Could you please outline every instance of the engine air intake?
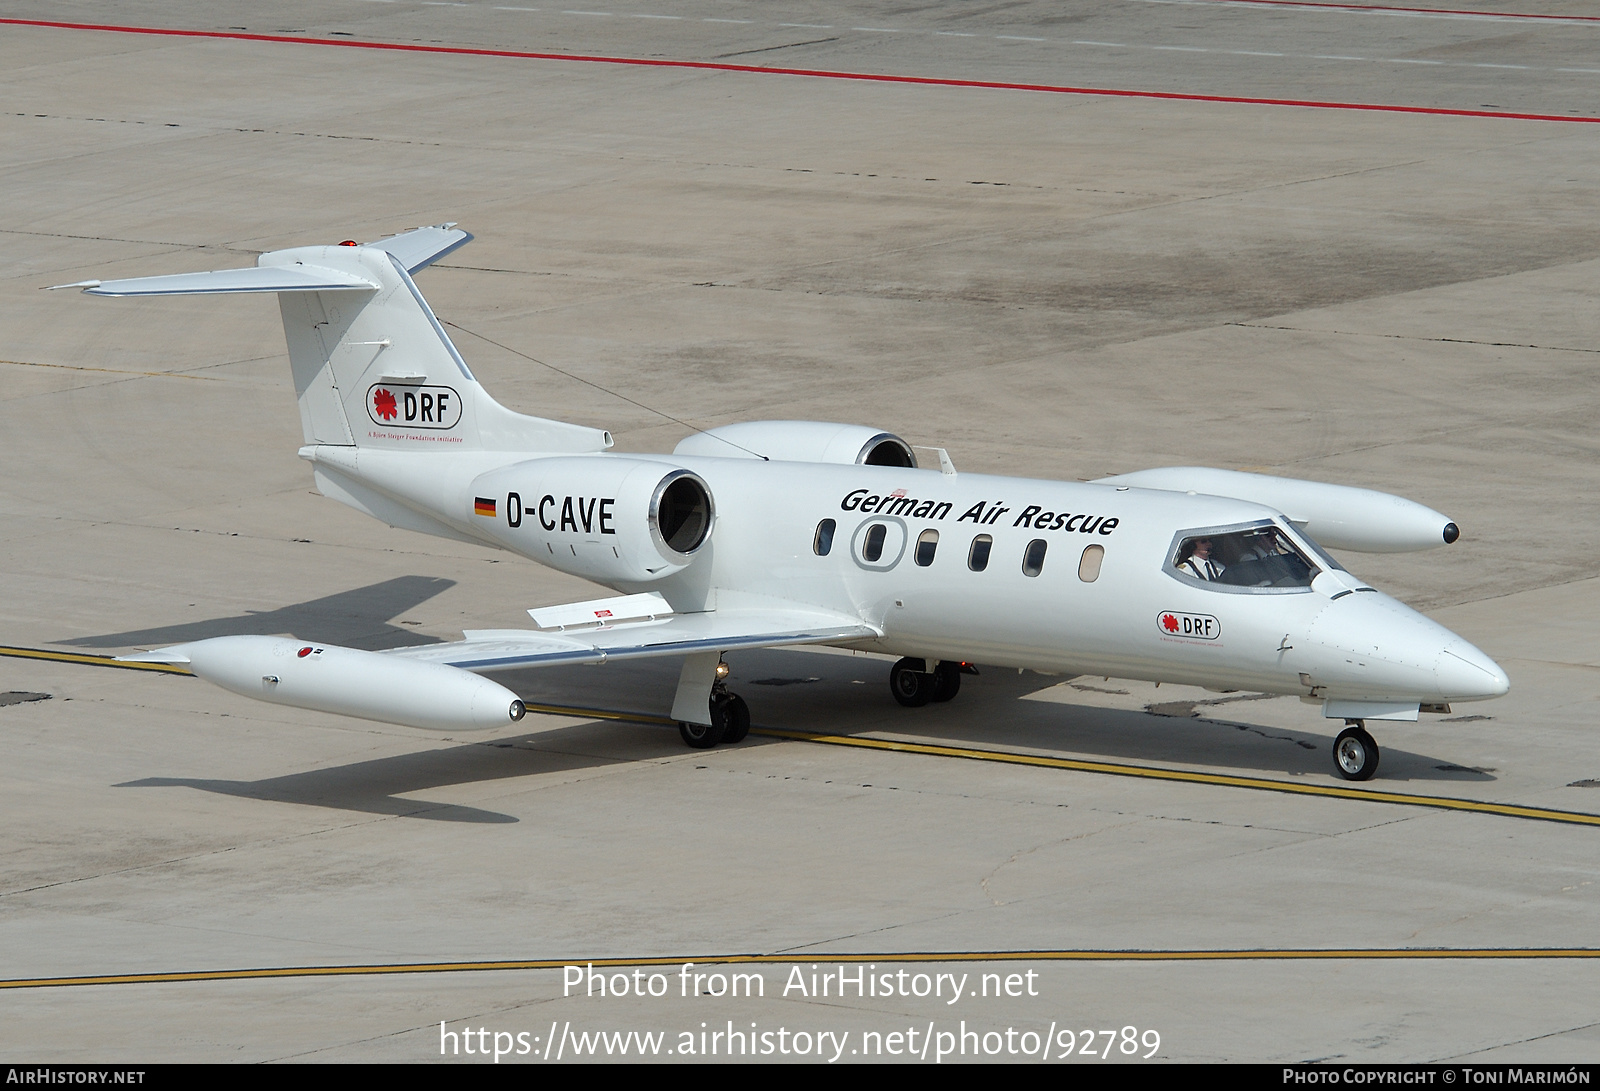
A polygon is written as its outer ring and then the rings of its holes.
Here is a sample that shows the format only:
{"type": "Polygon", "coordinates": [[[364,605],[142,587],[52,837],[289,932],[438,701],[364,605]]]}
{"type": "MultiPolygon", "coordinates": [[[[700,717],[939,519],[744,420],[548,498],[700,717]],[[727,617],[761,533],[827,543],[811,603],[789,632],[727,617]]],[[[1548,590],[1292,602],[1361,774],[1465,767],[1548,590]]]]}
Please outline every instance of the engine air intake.
{"type": "Polygon", "coordinates": [[[680,471],[663,481],[652,503],[650,517],[664,544],[674,552],[687,555],[695,551],[704,541],[710,528],[712,515],[712,499],[706,486],[698,477],[686,471],[680,471]]]}

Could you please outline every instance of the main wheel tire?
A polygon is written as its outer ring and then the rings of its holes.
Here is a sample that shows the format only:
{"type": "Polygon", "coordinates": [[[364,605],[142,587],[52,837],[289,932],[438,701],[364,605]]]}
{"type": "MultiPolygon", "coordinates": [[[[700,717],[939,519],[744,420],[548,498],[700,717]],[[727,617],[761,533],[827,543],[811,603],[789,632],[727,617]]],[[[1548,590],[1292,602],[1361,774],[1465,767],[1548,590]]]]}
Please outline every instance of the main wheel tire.
{"type": "Polygon", "coordinates": [[[906,707],[920,707],[927,704],[934,694],[934,677],[923,670],[924,660],[904,657],[891,668],[889,681],[892,694],[898,703],[906,707]]]}
{"type": "Polygon", "coordinates": [[[933,676],[933,686],[931,697],[932,702],[945,702],[951,700],[958,694],[961,684],[961,669],[958,663],[939,661],[933,676]]]}
{"type": "Polygon", "coordinates": [[[695,749],[708,749],[714,747],[723,740],[729,718],[725,711],[721,713],[714,702],[711,709],[711,718],[713,722],[709,725],[694,724],[680,721],[678,725],[681,737],[688,746],[695,749]]]}
{"type": "Polygon", "coordinates": [[[728,694],[725,698],[726,729],[721,742],[728,744],[738,743],[747,736],[750,728],[750,714],[746,702],[737,694],[728,694]]]}
{"type": "Polygon", "coordinates": [[[1375,740],[1362,726],[1349,726],[1338,735],[1333,747],[1333,756],[1336,772],[1344,779],[1355,781],[1365,781],[1373,776],[1379,764],[1380,752],[1375,740]]]}

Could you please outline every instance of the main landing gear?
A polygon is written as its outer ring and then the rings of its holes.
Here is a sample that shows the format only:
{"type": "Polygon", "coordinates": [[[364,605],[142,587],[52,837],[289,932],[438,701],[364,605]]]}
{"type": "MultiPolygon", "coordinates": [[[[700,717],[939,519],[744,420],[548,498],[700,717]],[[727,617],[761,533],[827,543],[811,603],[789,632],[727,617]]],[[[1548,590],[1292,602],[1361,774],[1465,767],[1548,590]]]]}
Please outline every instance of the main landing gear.
{"type": "Polygon", "coordinates": [[[709,749],[721,743],[738,743],[746,737],[750,728],[750,713],[746,703],[740,696],[728,692],[720,678],[713,686],[710,698],[710,726],[679,721],[680,738],[689,746],[698,749],[709,749]]]}
{"type": "Polygon", "coordinates": [[[959,693],[962,673],[977,674],[976,669],[969,664],[946,661],[939,661],[932,672],[926,671],[927,660],[919,658],[902,658],[891,669],[889,681],[891,691],[896,701],[906,707],[920,707],[930,702],[942,702],[952,700],[959,693]]]}
{"type": "Polygon", "coordinates": [[[1333,758],[1336,771],[1345,780],[1362,781],[1372,778],[1378,766],[1380,757],[1379,747],[1365,728],[1363,720],[1346,720],[1348,726],[1337,736],[1333,748],[1333,758]]]}

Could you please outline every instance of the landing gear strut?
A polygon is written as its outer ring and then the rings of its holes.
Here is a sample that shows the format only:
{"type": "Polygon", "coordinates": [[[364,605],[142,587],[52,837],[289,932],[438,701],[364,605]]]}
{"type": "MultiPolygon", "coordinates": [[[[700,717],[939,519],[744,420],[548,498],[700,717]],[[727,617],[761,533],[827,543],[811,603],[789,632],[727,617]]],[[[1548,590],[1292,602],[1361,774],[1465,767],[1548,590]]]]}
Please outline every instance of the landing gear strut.
{"type": "Polygon", "coordinates": [[[890,673],[890,689],[896,701],[906,707],[920,707],[930,702],[942,702],[952,700],[960,690],[962,673],[977,673],[973,668],[957,662],[939,661],[931,674],[925,670],[927,660],[916,658],[903,658],[895,664],[890,673]]]}
{"type": "Polygon", "coordinates": [[[1337,736],[1333,748],[1333,758],[1336,771],[1343,779],[1358,781],[1370,780],[1379,765],[1380,752],[1375,740],[1366,730],[1362,720],[1348,720],[1346,728],[1337,736]]]}

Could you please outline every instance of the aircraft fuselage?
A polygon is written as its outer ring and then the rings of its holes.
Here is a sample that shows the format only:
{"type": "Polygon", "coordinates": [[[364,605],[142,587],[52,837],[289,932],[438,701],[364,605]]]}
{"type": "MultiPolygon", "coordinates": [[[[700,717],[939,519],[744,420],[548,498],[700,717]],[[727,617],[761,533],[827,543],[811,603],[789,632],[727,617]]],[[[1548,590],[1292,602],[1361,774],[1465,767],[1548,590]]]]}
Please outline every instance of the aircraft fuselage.
{"type": "MultiPolygon", "coordinates": [[[[465,534],[628,593],[658,590],[681,612],[764,596],[861,618],[883,635],[851,646],[905,656],[976,662],[1070,675],[1100,675],[1299,695],[1319,699],[1437,703],[1497,696],[1507,688],[1503,672],[1470,643],[1345,571],[1273,510],[1239,500],[1156,490],[891,467],[632,454],[516,459],[484,472],[480,456],[462,456],[452,506],[436,507],[447,488],[401,488],[465,534]],[[605,469],[639,463],[692,471],[716,498],[714,525],[692,564],[662,577],[632,578],[603,569],[635,518],[622,497],[594,484],[615,477],[605,469]],[[1171,565],[1173,552],[1187,535],[1273,525],[1315,564],[1305,586],[1247,587],[1187,579],[1171,565]],[[493,499],[493,515],[472,510],[476,498],[493,499]],[[560,469],[593,466],[568,484],[560,469]]],[[[392,488],[436,478],[449,455],[383,452],[394,469],[376,476],[392,488]]],[[[373,475],[378,460],[363,453],[363,469],[373,475]]]]}

